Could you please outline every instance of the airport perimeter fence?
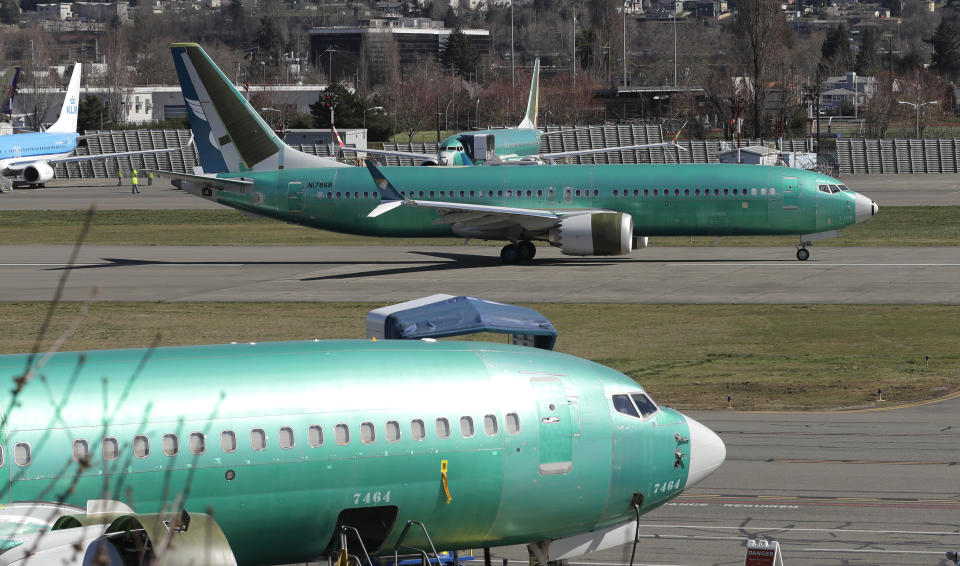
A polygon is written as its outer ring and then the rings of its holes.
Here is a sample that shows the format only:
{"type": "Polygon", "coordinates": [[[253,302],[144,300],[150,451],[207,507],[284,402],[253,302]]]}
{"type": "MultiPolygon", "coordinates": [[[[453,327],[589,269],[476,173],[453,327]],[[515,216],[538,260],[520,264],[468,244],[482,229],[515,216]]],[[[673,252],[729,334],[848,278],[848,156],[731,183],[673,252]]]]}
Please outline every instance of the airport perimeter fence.
{"type": "Polygon", "coordinates": [[[858,174],[871,173],[894,174],[927,173],[960,173],[960,139],[877,139],[839,138],[837,142],[837,154],[840,174],[858,174]]]}
{"type": "MultiPolygon", "coordinates": [[[[151,169],[171,171],[181,173],[192,173],[198,159],[195,147],[191,146],[171,152],[76,162],[55,165],[55,178],[66,179],[91,178],[116,178],[118,167],[126,178],[133,169],[151,169]]],[[[88,138],[76,150],[75,155],[92,155],[132,151],[137,151],[183,147],[190,140],[190,131],[183,129],[171,129],[153,130],[144,129],[140,130],[101,130],[87,131],[83,134],[97,136],[88,138]]]]}

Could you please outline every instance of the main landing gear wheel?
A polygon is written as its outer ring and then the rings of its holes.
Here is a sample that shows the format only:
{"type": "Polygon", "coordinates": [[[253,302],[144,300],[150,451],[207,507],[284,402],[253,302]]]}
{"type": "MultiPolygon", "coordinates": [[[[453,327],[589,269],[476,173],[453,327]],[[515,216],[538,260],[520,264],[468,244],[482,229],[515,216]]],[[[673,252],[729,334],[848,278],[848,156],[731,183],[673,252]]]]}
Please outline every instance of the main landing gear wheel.
{"type": "Polygon", "coordinates": [[[520,260],[525,261],[531,260],[535,257],[536,253],[536,246],[532,242],[528,241],[521,241],[516,244],[519,250],[520,260]]]}
{"type": "Polygon", "coordinates": [[[802,247],[797,250],[797,252],[796,256],[798,260],[803,261],[807,260],[808,259],[810,254],[808,250],[807,249],[802,247]]]}
{"type": "Polygon", "coordinates": [[[506,264],[510,264],[517,263],[520,259],[520,248],[515,244],[508,244],[502,248],[500,253],[501,261],[506,264]]]}

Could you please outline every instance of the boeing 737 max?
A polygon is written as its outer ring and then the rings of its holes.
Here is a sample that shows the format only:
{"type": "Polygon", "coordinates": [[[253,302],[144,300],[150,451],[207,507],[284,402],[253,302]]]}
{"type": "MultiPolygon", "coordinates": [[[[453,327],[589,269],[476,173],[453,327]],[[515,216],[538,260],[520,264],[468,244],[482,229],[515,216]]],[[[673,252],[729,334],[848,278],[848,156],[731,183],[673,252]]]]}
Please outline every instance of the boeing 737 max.
{"type": "MultiPolygon", "coordinates": [[[[341,527],[356,528],[368,552],[392,552],[409,520],[422,523],[439,551],[529,543],[544,563],[631,542],[638,515],[663,505],[713,472],[725,460],[725,444],[706,427],[674,410],[657,405],[631,378],[598,364],[559,353],[519,346],[457,341],[312,341],[0,356],[0,379],[9,384],[0,396],[4,411],[0,466],[4,478],[0,514],[0,562],[7,564],[155,564],[262,564],[304,563],[335,554],[341,527]]],[[[430,548],[421,531],[411,531],[402,542],[405,547],[430,548]]]]}
{"type": "Polygon", "coordinates": [[[623,255],[646,245],[648,236],[799,235],[797,259],[808,259],[807,245],[844,227],[870,218],[879,210],[875,202],[848,189],[842,182],[818,173],[790,168],[715,164],[679,165],[536,165],[525,167],[372,167],[373,173],[358,167],[318,167],[309,164],[311,158],[282,143],[201,48],[194,44],[173,44],[172,51],[204,170],[226,172],[194,176],[160,171],[190,193],[249,213],[322,229],[355,234],[386,236],[448,236],[509,241],[500,254],[505,262],[531,259],[537,250],[532,241],[545,241],[571,255],[623,255]]]}

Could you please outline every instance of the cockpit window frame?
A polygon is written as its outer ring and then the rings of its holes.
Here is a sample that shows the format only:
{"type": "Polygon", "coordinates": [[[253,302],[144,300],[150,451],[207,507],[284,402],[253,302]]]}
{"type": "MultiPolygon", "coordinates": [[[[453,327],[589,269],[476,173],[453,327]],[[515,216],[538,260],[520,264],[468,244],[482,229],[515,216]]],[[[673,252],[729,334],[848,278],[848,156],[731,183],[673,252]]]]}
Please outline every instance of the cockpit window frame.
{"type": "MultiPolygon", "coordinates": [[[[634,418],[641,421],[648,421],[660,411],[659,405],[644,391],[633,391],[631,392],[620,392],[612,393],[610,397],[611,404],[615,412],[626,417],[634,418]],[[642,395],[654,409],[649,412],[640,409],[636,403],[634,397],[636,395],[642,395]],[[633,413],[624,412],[617,404],[618,398],[624,398],[630,403],[629,408],[632,408],[633,413]]],[[[621,407],[626,410],[629,407],[621,407]]],[[[618,400],[622,403],[623,399],[618,400]]]]}

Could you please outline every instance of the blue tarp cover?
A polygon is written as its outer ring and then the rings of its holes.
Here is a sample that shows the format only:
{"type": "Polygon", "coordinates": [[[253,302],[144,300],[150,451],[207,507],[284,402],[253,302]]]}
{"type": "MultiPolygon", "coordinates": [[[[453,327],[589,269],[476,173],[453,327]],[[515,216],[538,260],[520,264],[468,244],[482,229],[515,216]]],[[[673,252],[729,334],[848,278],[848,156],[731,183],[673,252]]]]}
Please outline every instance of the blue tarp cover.
{"type": "Polygon", "coordinates": [[[534,335],[537,348],[552,349],[556,341],[557,331],[548,319],[533,309],[489,301],[473,297],[460,296],[427,305],[396,312],[388,316],[385,322],[384,335],[386,339],[411,339],[447,337],[482,332],[534,335]]]}

